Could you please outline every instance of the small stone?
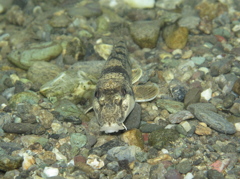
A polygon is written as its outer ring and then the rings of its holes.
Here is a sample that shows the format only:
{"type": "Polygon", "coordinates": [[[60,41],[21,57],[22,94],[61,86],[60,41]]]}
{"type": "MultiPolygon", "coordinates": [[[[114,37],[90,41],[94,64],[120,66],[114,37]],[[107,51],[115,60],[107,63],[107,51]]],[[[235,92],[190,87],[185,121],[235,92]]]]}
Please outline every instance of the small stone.
{"type": "Polygon", "coordinates": [[[200,101],[201,95],[201,91],[203,91],[199,88],[192,88],[189,90],[188,91],[185,96],[184,103],[184,104],[187,108],[188,105],[196,103],[200,101]]]}
{"type": "Polygon", "coordinates": [[[187,133],[191,130],[191,124],[190,126],[189,122],[185,121],[181,122],[180,124],[184,129],[187,133]]]}
{"type": "Polygon", "coordinates": [[[184,52],[182,56],[183,59],[187,59],[191,58],[191,57],[193,53],[193,51],[192,50],[188,50],[184,52]]]}
{"type": "Polygon", "coordinates": [[[238,94],[239,96],[240,94],[240,78],[238,78],[235,82],[233,86],[232,91],[238,94]]]}
{"type": "Polygon", "coordinates": [[[29,168],[33,165],[35,164],[35,160],[33,156],[31,156],[26,153],[24,153],[23,156],[24,160],[22,164],[23,170],[27,170],[29,168]]]}
{"type": "Polygon", "coordinates": [[[196,127],[195,133],[198,135],[211,135],[212,134],[212,130],[208,127],[207,127],[205,123],[199,123],[196,127]]]}
{"type": "Polygon", "coordinates": [[[213,89],[209,88],[205,90],[201,93],[200,103],[201,102],[208,102],[212,97],[212,90],[213,89]]]}
{"type": "Polygon", "coordinates": [[[54,177],[58,175],[59,173],[59,169],[58,168],[50,167],[45,167],[43,171],[43,175],[48,178],[49,177],[54,177]]]}
{"type": "Polygon", "coordinates": [[[200,65],[204,63],[206,59],[204,58],[206,57],[197,57],[195,56],[190,59],[197,65],[200,65]]]}
{"type": "Polygon", "coordinates": [[[141,150],[139,147],[135,146],[121,146],[119,147],[114,147],[111,149],[107,151],[107,159],[108,159],[112,161],[117,160],[115,159],[122,160],[128,160],[126,161],[131,162],[135,160],[135,154],[142,151],[141,150]]]}
{"type": "Polygon", "coordinates": [[[188,29],[184,27],[178,27],[178,26],[174,24],[175,25],[171,25],[164,28],[163,33],[163,37],[167,46],[172,49],[180,49],[184,48],[187,42],[188,38],[188,29]]]}
{"type": "Polygon", "coordinates": [[[156,179],[165,178],[164,176],[167,172],[167,171],[164,166],[164,164],[160,163],[156,165],[153,165],[150,170],[150,178],[152,179],[156,179]]]}
{"type": "Polygon", "coordinates": [[[93,154],[92,154],[88,156],[86,163],[87,164],[92,167],[92,168],[97,170],[101,169],[105,165],[103,160],[98,156],[93,154]]]}
{"type": "Polygon", "coordinates": [[[23,69],[27,69],[35,63],[35,62],[40,61],[49,61],[54,58],[58,56],[62,52],[62,48],[60,44],[56,44],[52,42],[43,42],[45,43],[33,44],[29,45],[29,48],[25,49],[16,50],[11,52],[8,56],[8,60],[17,66],[23,69]]]}
{"type": "Polygon", "coordinates": [[[146,133],[150,133],[154,131],[159,129],[163,129],[164,127],[161,125],[146,123],[144,125],[143,123],[140,127],[141,132],[146,133]]]}
{"type": "Polygon", "coordinates": [[[22,103],[37,104],[39,102],[40,98],[36,93],[29,91],[26,91],[18,93],[14,95],[13,95],[9,101],[9,105],[14,108],[15,106],[16,108],[17,104],[22,103]]]}
{"type": "Polygon", "coordinates": [[[167,154],[163,154],[155,158],[149,159],[148,158],[147,162],[152,165],[156,165],[160,163],[162,161],[171,161],[172,159],[173,158],[169,155],[167,154]]]}
{"type": "Polygon", "coordinates": [[[240,115],[240,103],[234,103],[230,109],[230,112],[234,114],[234,115],[239,117],[240,115]]]}
{"type": "Polygon", "coordinates": [[[80,148],[81,148],[86,145],[87,141],[87,137],[84,135],[80,133],[72,133],[70,137],[70,141],[72,146],[75,147],[73,146],[80,148]]]}
{"type": "Polygon", "coordinates": [[[95,51],[104,59],[107,60],[112,51],[113,47],[113,45],[105,44],[102,42],[102,39],[98,39],[100,40],[97,40],[96,45],[94,47],[95,51]]]}
{"type": "Polygon", "coordinates": [[[56,157],[55,153],[54,153],[51,151],[45,151],[44,153],[39,155],[39,157],[42,161],[43,159],[43,162],[49,165],[54,164],[56,161],[56,157]]]}
{"type": "Polygon", "coordinates": [[[237,131],[236,130],[233,124],[229,122],[222,116],[216,113],[216,109],[213,108],[215,108],[212,104],[206,103],[195,103],[197,104],[192,104],[187,107],[187,109],[191,111],[197,119],[205,123],[212,128],[220,132],[227,134],[233,134],[237,131]]]}
{"type": "Polygon", "coordinates": [[[107,168],[116,172],[118,172],[120,167],[117,161],[113,161],[107,164],[107,168]]]}
{"type": "Polygon", "coordinates": [[[217,171],[217,170],[212,169],[207,171],[207,175],[208,179],[216,179],[216,178],[220,179],[224,179],[224,178],[223,174],[217,171]]]}
{"type": "Polygon", "coordinates": [[[173,114],[179,111],[182,111],[184,107],[184,104],[183,103],[171,100],[159,99],[157,101],[157,107],[159,107],[161,109],[165,109],[171,113],[173,114]]]}
{"type": "Polygon", "coordinates": [[[165,179],[182,179],[182,176],[177,170],[173,169],[169,169],[165,175],[165,179]]]}
{"type": "Polygon", "coordinates": [[[135,103],[135,106],[130,114],[129,114],[124,123],[126,127],[128,130],[136,128],[139,128],[141,121],[141,106],[137,103],[135,103]]]}
{"type": "Polygon", "coordinates": [[[0,170],[4,171],[8,171],[20,168],[22,164],[23,160],[22,157],[18,156],[14,156],[14,157],[7,154],[7,152],[1,148],[0,149],[0,170]]]}
{"type": "Polygon", "coordinates": [[[179,136],[178,132],[172,129],[162,129],[154,131],[150,134],[149,139],[149,144],[154,147],[158,149],[162,149],[165,145],[166,146],[172,142],[178,139],[179,137],[179,136]]]}
{"type": "Polygon", "coordinates": [[[221,74],[225,74],[230,72],[231,70],[231,59],[230,57],[219,61],[213,62],[210,67],[210,72],[212,76],[217,76],[221,74]]]}
{"type": "Polygon", "coordinates": [[[153,8],[155,3],[155,0],[140,0],[142,1],[136,0],[124,0],[124,2],[128,5],[133,8],[140,8],[144,9],[145,8],[153,8]]]}
{"type": "Polygon", "coordinates": [[[128,143],[128,145],[134,145],[140,147],[142,149],[144,148],[144,144],[142,134],[140,131],[141,130],[136,129],[132,129],[130,130],[125,132],[122,136],[123,141],[126,143],[128,143]]]}
{"type": "Polygon", "coordinates": [[[156,46],[159,34],[159,30],[161,25],[159,21],[136,21],[130,25],[130,32],[134,42],[142,48],[153,48],[156,46]],[[146,28],[141,28],[144,26],[146,28]]]}
{"type": "Polygon", "coordinates": [[[176,169],[181,173],[185,174],[192,170],[192,164],[189,162],[191,161],[185,160],[183,161],[181,161],[178,165],[177,163],[176,169]]]}
{"type": "Polygon", "coordinates": [[[184,110],[182,111],[177,112],[173,114],[171,114],[169,115],[169,119],[170,123],[175,124],[175,123],[179,123],[185,120],[189,119],[194,118],[193,114],[191,112],[184,110]]]}
{"type": "Polygon", "coordinates": [[[25,123],[8,123],[10,124],[5,124],[3,127],[4,132],[8,133],[23,134],[32,134],[34,129],[38,126],[37,124],[25,123]]]}
{"type": "Polygon", "coordinates": [[[27,76],[29,80],[30,80],[34,83],[36,83],[42,85],[49,81],[54,79],[62,70],[57,65],[50,63],[42,61],[40,61],[35,63],[28,69],[28,71],[27,76]]]}
{"type": "Polygon", "coordinates": [[[240,122],[238,123],[236,123],[234,124],[237,131],[240,131],[240,122]]]}

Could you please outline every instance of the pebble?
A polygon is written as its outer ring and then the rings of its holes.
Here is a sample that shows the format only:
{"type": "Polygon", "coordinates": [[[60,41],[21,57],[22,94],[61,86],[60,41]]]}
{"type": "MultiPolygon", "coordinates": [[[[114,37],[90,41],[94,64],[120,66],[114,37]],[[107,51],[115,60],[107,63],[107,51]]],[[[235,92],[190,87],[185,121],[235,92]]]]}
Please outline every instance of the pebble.
{"type": "Polygon", "coordinates": [[[49,81],[54,79],[62,70],[57,65],[43,61],[41,61],[34,63],[28,70],[27,75],[28,79],[32,81],[32,82],[37,84],[42,85],[49,81]]]}
{"type": "Polygon", "coordinates": [[[163,38],[167,46],[172,49],[180,49],[184,48],[187,42],[188,38],[188,29],[184,27],[177,27],[179,26],[175,25],[176,24],[168,26],[163,29],[163,38]]]}
{"type": "Polygon", "coordinates": [[[160,125],[154,124],[146,123],[144,124],[143,124],[139,127],[141,128],[139,128],[142,133],[150,133],[154,131],[159,129],[163,129],[164,127],[160,125]]]}
{"type": "Polygon", "coordinates": [[[210,67],[210,72],[212,76],[217,76],[221,74],[225,74],[230,72],[231,70],[231,59],[225,58],[227,59],[225,59],[218,61],[212,63],[210,67]]]}
{"type": "Polygon", "coordinates": [[[183,160],[185,161],[181,161],[178,165],[177,163],[176,169],[181,173],[185,174],[192,170],[192,165],[190,161],[188,160],[183,160]]]}
{"type": "Polygon", "coordinates": [[[42,43],[34,44],[29,45],[29,48],[27,49],[23,49],[12,51],[8,56],[8,60],[20,68],[24,69],[26,70],[36,62],[39,61],[49,61],[54,58],[58,56],[62,52],[62,48],[60,44],[57,44],[53,42],[46,42],[42,43]]]}
{"type": "Polygon", "coordinates": [[[224,179],[224,178],[223,174],[217,171],[218,170],[211,169],[207,171],[207,175],[208,179],[213,179],[217,178],[220,179],[224,179]]]}
{"type": "Polygon", "coordinates": [[[220,115],[215,112],[211,111],[211,109],[214,109],[214,106],[210,106],[212,105],[208,103],[195,103],[197,104],[192,104],[187,107],[187,109],[191,111],[197,119],[205,123],[212,128],[220,132],[227,134],[233,134],[237,131],[236,130],[233,124],[227,121],[224,117],[220,115]]]}
{"type": "Polygon", "coordinates": [[[5,172],[8,171],[20,168],[22,164],[23,160],[22,157],[18,156],[14,156],[14,157],[10,155],[7,154],[7,151],[6,151],[1,148],[0,151],[0,170],[5,171],[5,172]]]}
{"type": "Polygon", "coordinates": [[[48,178],[49,177],[54,177],[58,175],[59,173],[59,169],[58,168],[50,167],[45,167],[43,171],[43,176],[48,178]]]}
{"type": "Polygon", "coordinates": [[[162,129],[154,131],[149,135],[149,144],[157,149],[159,149],[159,150],[166,146],[172,142],[178,139],[179,135],[178,134],[175,130],[171,129],[162,129]]]}
{"type": "Polygon", "coordinates": [[[177,170],[173,169],[169,169],[165,175],[165,179],[182,179],[182,176],[177,170]]]}
{"type": "Polygon", "coordinates": [[[156,104],[158,105],[156,106],[163,110],[164,109],[165,109],[171,113],[173,114],[177,112],[182,111],[184,107],[184,104],[183,103],[171,100],[159,99],[158,99],[156,104]]]}
{"type": "Polygon", "coordinates": [[[98,156],[93,154],[90,154],[87,159],[86,164],[87,164],[93,168],[94,169],[101,169],[105,165],[103,160],[98,156]]]}
{"type": "Polygon", "coordinates": [[[87,137],[84,135],[80,133],[72,133],[70,137],[71,146],[74,147],[82,148],[82,147],[86,145],[87,141],[87,137]]]}
{"type": "Polygon", "coordinates": [[[141,9],[148,8],[153,8],[155,3],[155,0],[124,0],[124,2],[128,5],[133,8],[143,8],[141,9]]]}
{"type": "Polygon", "coordinates": [[[167,172],[167,171],[162,163],[157,164],[159,165],[155,165],[151,167],[150,172],[150,178],[153,179],[165,178],[164,176],[167,172]]]}
{"type": "Polygon", "coordinates": [[[141,148],[142,149],[144,148],[144,144],[142,134],[140,131],[141,130],[136,129],[132,129],[127,131],[122,135],[122,140],[129,145],[134,145],[141,148]]]}
{"type": "Polygon", "coordinates": [[[160,22],[158,21],[136,21],[130,25],[130,33],[135,43],[141,47],[142,48],[152,48],[156,47],[157,42],[159,35],[159,30],[161,26],[160,22]],[[144,26],[146,28],[140,28],[144,26]]]}
{"type": "Polygon", "coordinates": [[[177,112],[173,114],[171,114],[169,115],[169,119],[170,123],[174,124],[176,123],[180,123],[185,120],[187,120],[193,118],[194,118],[193,114],[190,112],[186,110],[182,110],[182,111],[177,112]]]}
{"type": "Polygon", "coordinates": [[[234,83],[232,90],[234,92],[239,95],[240,95],[240,78],[238,78],[234,83]]]}
{"type": "Polygon", "coordinates": [[[136,153],[141,152],[141,148],[140,148],[136,146],[122,146],[118,147],[114,147],[107,151],[107,158],[108,160],[113,161],[117,159],[120,160],[127,160],[129,163],[134,161],[135,159],[135,157],[136,153]]]}
{"type": "Polygon", "coordinates": [[[201,92],[201,95],[200,102],[208,102],[212,97],[212,89],[210,88],[207,89],[201,92]]]}
{"type": "Polygon", "coordinates": [[[212,130],[208,127],[207,126],[205,123],[199,123],[196,127],[195,133],[198,135],[211,135],[212,134],[212,130]]]}
{"type": "Polygon", "coordinates": [[[137,103],[136,103],[134,108],[127,118],[124,123],[128,130],[136,128],[139,128],[141,121],[141,110],[142,110],[140,105],[137,103]]]}
{"type": "Polygon", "coordinates": [[[19,103],[23,103],[36,104],[39,102],[40,98],[36,93],[29,91],[23,91],[25,92],[21,92],[16,94],[11,97],[9,101],[9,105],[13,107],[13,108],[17,106],[19,103]]]}
{"type": "Polygon", "coordinates": [[[192,89],[188,90],[185,96],[184,101],[184,106],[186,107],[190,105],[191,104],[198,103],[200,101],[201,95],[202,90],[199,88],[190,88],[192,89]]]}

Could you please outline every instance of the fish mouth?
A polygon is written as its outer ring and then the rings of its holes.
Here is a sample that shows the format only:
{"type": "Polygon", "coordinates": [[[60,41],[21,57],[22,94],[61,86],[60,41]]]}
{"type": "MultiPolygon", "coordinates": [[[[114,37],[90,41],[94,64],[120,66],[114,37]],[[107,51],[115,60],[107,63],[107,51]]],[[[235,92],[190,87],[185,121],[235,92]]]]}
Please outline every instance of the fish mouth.
{"type": "Polygon", "coordinates": [[[100,131],[104,131],[106,133],[111,133],[118,132],[120,130],[125,130],[123,129],[127,130],[126,126],[122,123],[121,125],[120,125],[116,123],[112,123],[108,124],[110,123],[105,123],[100,129],[100,131]]]}

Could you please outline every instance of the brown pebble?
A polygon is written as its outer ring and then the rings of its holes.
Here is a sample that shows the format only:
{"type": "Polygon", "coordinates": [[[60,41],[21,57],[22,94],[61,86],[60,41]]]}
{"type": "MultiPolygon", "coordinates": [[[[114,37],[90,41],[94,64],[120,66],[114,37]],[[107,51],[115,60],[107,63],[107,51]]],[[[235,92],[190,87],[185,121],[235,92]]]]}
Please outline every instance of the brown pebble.
{"type": "Polygon", "coordinates": [[[180,49],[184,48],[187,42],[188,38],[188,29],[184,27],[178,27],[178,26],[174,24],[175,25],[167,26],[163,31],[163,37],[167,46],[172,49],[180,49]]]}
{"type": "Polygon", "coordinates": [[[232,91],[238,94],[239,96],[240,94],[240,78],[236,80],[233,86],[232,91]]]}
{"type": "Polygon", "coordinates": [[[195,133],[198,135],[211,135],[212,134],[212,130],[208,127],[207,126],[205,123],[199,123],[196,127],[195,133]]]}
{"type": "Polygon", "coordinates": [[[142,149],[144,148],[144,144],[142,134],[140,131],[141,130],[136,129],[132,129],[127,131],[122,135],[122,140],[130,145],[134,145],[140,147],[142,149]]]}

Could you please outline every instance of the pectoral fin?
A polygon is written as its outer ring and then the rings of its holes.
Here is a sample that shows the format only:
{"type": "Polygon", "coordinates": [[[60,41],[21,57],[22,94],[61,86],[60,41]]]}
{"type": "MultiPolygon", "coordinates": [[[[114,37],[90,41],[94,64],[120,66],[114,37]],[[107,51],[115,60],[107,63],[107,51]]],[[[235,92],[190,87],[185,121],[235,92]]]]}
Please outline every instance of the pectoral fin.
{"type": "Polygon", "coordinates": [[[151,84],[139,85],[133,86],[133,90],[135,95],[135,101],[138,102],[145,102],[153,100],[158,94],[159,93],[159,89],[157,85],[158,84],[153,83],[149,83],[151,84]]]}
{"type": "Polygon", "coordinates": [[[134,69],[132,69],[132,84],[136,83],[141,77],[142,75],[142,69],[138,68],[134,69]]]}

